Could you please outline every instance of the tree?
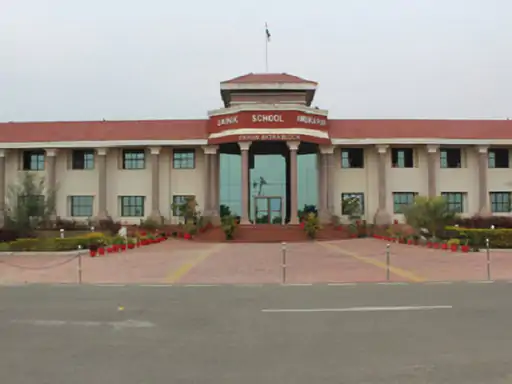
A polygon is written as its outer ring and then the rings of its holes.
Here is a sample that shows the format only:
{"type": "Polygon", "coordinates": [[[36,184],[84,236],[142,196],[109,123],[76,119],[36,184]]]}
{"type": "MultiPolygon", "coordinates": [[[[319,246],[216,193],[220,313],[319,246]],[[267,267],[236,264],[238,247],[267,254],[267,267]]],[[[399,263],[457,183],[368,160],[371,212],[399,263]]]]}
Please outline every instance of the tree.
{"type": "Polygon", "coordinates": [[[435,236],[448,225],[453,224],[457,218],[456,214],[448,209],[448,205],[446,199],[440,196],[432,198],[419,196],[415,198],[414,203],[402,209],[402,211],[406,219],[408,224],[418,230],[425,228],[433,238],[435,236]]]}
{"type": "Polygon", "coordinates": [[[44,178],[38,177],[35,173],[27,172],[21,175],[17,183],[12,184],[8,187],[6,210],[6,226],[10,228],[18,230],[21,234],[30,234],[35,229],[39,227],[43,224],[48,223],[55,212],[55,191],[46,187],[44,178]]]}

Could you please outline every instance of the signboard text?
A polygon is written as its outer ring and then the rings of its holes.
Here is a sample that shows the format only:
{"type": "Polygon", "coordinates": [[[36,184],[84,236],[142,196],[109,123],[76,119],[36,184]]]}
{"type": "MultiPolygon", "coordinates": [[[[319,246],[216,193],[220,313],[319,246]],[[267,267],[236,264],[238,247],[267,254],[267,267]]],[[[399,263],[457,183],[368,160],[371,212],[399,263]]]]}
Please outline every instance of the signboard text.
{"type": "Polygon", "coordinates": [[[301,139],[300,135],[277,134],[273,134],[259,135],[255,134],[257,135],[240,135],[238,139],[238,141],[290,141],[300,141],[301,139]]]}

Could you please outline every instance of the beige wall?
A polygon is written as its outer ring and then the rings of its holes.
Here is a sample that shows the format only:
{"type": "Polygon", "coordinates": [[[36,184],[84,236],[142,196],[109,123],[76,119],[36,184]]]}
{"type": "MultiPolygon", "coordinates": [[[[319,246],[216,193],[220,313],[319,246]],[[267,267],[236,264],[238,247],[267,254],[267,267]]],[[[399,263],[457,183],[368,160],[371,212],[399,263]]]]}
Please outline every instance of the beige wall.
{"type": "MultiPolygon", "coordinates": [[[[122,148],[109,148],[107,154],[107,211],[113,219],[129,223],[138,223],[150,215],[153,207],[151,207],[152,185],[151,158],[149,148],[146,152],[145,169],[137,170],[123,170],[120,165],[122,148]],[[121,211],[118,196],[145,196],[145,202],[144,217],[121,217],[121,211]]],[[[172,147],[163,147],[159,155],[159,172],[160,184],[159,205],[160,213],[167,219],[174,223],[178,219],[172,217],[171,207],[173,195],[195,195],[200,211],[204,206],[204,179],[203,175],[204,159],[204,151],[198,146],[195,151],[195,169],[172,169],[172,147]]],[[[95,155],[95,170],[72,170],[69,164],[72,151],[67,149],[59,149],[57,153],[56,170],[57,192],[57,200],[56,205],[57,215],[64,219],[86,220],[87,218],[71,217],[69,196],[94,196],[93,211],[93,216],[98,215],[98,196],[99,176],[97,160],[95,155]]],[[[21,150],[9,150],[6,154],[6,187],[19,181],[20,174],[26,171],[21,171],[21,150]]],[[[46,177],[47,170],[33,172],[43,177],[46,177]]]]}
{"type": "MultiPolygon", "coordinates": [[[[362,146],[365,151],[365,167],[361,169],[349,169],[341,168],[341,151],[343,147],[335,147],[334,160],[335,170],[333,174],[334,179],[330,187],[336,197],[334,214],[341,216],[341,193],[364,193],[365,205],[365,219],[371,222],[378,208],[378,156],[376,148],[372,146],[362,146]]],[[[439,150],[436,155],[437,193],[448,192],[458,192],[465,193],[464,216],[470,216],[478,213],[479,188],[478,152],[476,147],[464,147],[462,155],[462,168],[452,169],[440,168],[439,150]]],[[[387,193],[386,208],[394,220],[403,221],[403,215],[393,213],[393,192],[415,192],[424,196],[428,194],[427,149],[423,144],[415,146],[408,146],[414,148],[415,168],[391,168],[391,146],[386,152],[386,163],[387,193]]],[[[512,192],[512,173],[510,168],[504,169],[492,169],[488,170],[488,192],[512,192]]],[[[347,217],[341,217],[346,221],[347,217]]]]}
{"type": "MultiPolygon", "coordinates": [[[[142,170],[122,170],[119,164],[123,148],[109,148],[107,155],[107,210],[113,219],[129,223],[139,223],[142,217],[122,217],[118,196],[145,196],[145,206],[144,219],[151,214],[152,178],[150,149],[146,150],[146,167],[142,170]]],[[[195,147],[195,169],[173,169],[172,164],[172,147],[163,147],[159,155],[159,210],[166,220],[176,223],[177,219],[172,217],[171,207],[173,195],[195,195],[200,211],[204,209],[205,198],[204,153],[202,147],[195,147]]],[[[364,147],[365,168],[359,169],[341,169],[341,146],[335,147],[333,164],[334,168],[329,186],[334,196],[334,214],[341,216],[341,193],[363,193],[365,201],[365,219],[371,222],[378,208],[378,154],[374,145],[368,145],[364,147]]],[[[94,195],[93,217],[98,214],[98,187],[99,175],[96,156],[94,170],[73,170],[69,168],[71,149],[59,149],[57,153],[56,170],[57,192],[57,215],[63,218],[71,219],[69,196],[94,195]]],[[[440,169],[439,164],[439,150],[436,155],[437,193],[446,192],[461,192],[466,194],[464,215],[478,214],[479,206],[479,185],[478,152],[475,146],[463,148],[462,168],[454,169],[440,169]]],[[[386,188],[387,192],[386,209],[392,215],[392,219],[403,221],[402,215],[393,214],[393,192],[415,192],[421,195],[428,195],[427,149],[425,145],[415,145],[414,149],[415,168],[391,168],[391,146],[386,152],[386,188]]],[[[512,192],[512,172],[508,169],[488,169],[488,192],[512,192]]],[[[6,151],[6,189],[18,180],[21,170],[21,158],[22,150],[12,150],[6,151]]],[[[42,176],[46,176],[47,170],[36,172],[42,176]]],[[[75,218],[75,220],[85,220],[88,218],[75,218]]]]}

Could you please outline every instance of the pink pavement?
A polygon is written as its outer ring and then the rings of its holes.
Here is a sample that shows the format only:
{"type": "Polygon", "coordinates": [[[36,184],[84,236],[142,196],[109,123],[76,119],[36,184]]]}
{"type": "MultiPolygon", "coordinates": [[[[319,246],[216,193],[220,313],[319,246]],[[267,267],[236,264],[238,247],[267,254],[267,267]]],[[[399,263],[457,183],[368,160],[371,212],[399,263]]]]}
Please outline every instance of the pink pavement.
{"type": "MultiPolygon", "coordinates": [[[[282,244],[210,244],[179,240],[170,240],[166,242],[119,253],[91,258],[87,252],[82,257],[82,283],[100,284],[252,284],[283,283],[282,254],[282,244]]],[[[326,283],[379,282],[386,281],[386,241],[372,239],[359,239],[324,242],[291,243],[286,245],[286,284],[326,283]]],[[[487,278],[485,252],[471,253],[456,253],[403,244],[391,244],[390,253],[391,270],[390,281],[442,281],[483,280],[487,278]]],[[[78,260],[76,253],[58,254],[32,254],[0,255],[0,284],[47,283],[78,283],[78,260]]],[[[512,252],[492,250],[491,255],[491,279],[512,279],[512,252]]]]}

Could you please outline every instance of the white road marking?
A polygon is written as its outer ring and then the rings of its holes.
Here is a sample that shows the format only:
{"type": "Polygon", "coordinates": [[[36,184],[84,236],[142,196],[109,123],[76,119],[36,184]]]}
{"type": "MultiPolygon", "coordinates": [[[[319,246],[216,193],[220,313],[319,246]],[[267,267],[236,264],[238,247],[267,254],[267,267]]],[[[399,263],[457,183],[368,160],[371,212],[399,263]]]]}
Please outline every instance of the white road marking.
{"type": "Polygon", "coordinates": [[[448,285],[454,283],[450,281],[433,281],[431,282],[425,282],[425,285],[448,285]]]}
{"type": "Polygon", "coordinates": [[[441,305],[437,306],[400,306],[378,307],[361,307],[339,308],[322,308],[300,309],[263,309],[262,312],[269,313],[303,313],[326,312],[364,312],[387,311],[413,311],[424,310],[447,309],[451,309],[454,307],[450,305],[446,305],[442,306],[441,305]]]}
{"type": "Polygon", "coordinates": [[[37,326],[48,326],[46,327],[65,326],[67,325],[72,326],[82,326],[86,327],[105,326],[110,326],[117,330],[129,328],[147,328],[156,327],[153,323],[146,321],[129,320],[114,322],[84,321],[51,320],[12,320],[12,323],[19,324],[23,324],[37,326]]]}
{"type": "Polygon", "coordinates": [[[409,285],[409,283],[403,282],[383,282],[379,283],[376,284],[380,285],[409,285]]]}
{"type": "Polygon", "coordinates": [[[468,283],[473,284],[487,284],[494,283],[494,281],[490,280],[484,280],[480,281],[468,281],[468,283]]]}

